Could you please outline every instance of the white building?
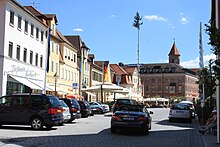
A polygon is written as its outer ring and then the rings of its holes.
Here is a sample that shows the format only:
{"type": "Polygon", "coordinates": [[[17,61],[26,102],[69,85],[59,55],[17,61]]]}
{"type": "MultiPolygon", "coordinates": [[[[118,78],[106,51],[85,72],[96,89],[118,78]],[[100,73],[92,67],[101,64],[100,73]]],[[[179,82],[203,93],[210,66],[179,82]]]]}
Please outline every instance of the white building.
{"type": "Polygon", "coordinates": [[[0,66],[0,95],[2,95],[19,92],[42,92],[44,85],[45,75],[46,55],[45,57],[47,46],[47,25],[42,23],[42,21],[33,15],[26,9],[14,0],[1,0],[0,3],[0,66]]]}

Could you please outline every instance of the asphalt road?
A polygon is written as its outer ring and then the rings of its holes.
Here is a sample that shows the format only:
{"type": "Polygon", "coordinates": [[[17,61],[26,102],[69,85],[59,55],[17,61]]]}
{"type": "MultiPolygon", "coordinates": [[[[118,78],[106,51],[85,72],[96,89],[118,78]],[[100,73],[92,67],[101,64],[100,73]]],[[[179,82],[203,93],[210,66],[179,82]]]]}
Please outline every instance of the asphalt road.
{"type": "Polygon", "coordinates": [[[3,126],[0,130],[0,146],[22,146],[35,147],[46,146],[50,147],[54,146],[58,147],[62,146],[81,147],[120,147],[147,147],[145,146],[154,147],[203,147],[200,134],[198,134],[198,130],[195,120],[191,123],[183,122],[169,122],[167,117],[170,109],[162,108],[157,108],[153,109],[148,109],[153,111],[152,120],[152,129],[148,135],[143,135],[136,132],[125,132],[113,134],[110,131],[110,115],[96,115],[86,118],[77,119],[71,123],[66,124],[63,126],[57,126],[50,130],[45,130],[37,131],[31,130],[30,126],[3,126]]]}

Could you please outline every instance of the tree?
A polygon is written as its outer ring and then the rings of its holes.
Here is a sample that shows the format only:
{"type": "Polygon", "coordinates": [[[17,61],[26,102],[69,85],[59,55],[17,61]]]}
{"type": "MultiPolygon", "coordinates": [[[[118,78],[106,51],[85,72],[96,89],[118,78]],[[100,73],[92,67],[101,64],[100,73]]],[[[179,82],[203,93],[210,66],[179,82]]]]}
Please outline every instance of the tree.
{"type": "MultiPolygon", "coordinates": [[[[206,32],[209,36],[209,43],[212,47],[211,49],[216,56],[220,56],[220,29],[217,29],[216,26],[215,21],[211,19],[208,24],[204,25],[206,26],[206,32]]],[[[213,65],[214,74],[216,78],[216,79],[220,80],[220,59],[219,61],[218,59],[214,61],[215,65],[213,65]]]]}

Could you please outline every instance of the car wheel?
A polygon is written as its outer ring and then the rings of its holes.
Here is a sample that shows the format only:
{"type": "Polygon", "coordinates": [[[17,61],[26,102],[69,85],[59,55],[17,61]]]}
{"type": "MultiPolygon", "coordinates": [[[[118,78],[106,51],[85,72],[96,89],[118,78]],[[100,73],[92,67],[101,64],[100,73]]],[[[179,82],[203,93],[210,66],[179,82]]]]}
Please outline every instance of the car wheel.
{"type": "Polygon", "coordinates": [[[52,125],[46,125],[47,130],[48,129],[50,129],[54,126],[52,125]]]}
{"type": "Polygon", "coordinates": [[[118,131],[113,127],[111,127],[111,133],[116,133],[118,131]]]}
{"type": "Polygon", "coordinates": [[[172,122],[172,118],[169,118],[169,122],[172,122]]]}
{"type": "Polygon", "coordinates": [[[99,109],[99,113],[102,114],[104,113],[102,109],[99,109]]]}
{"type": "Polygon", "coordinates": [[[144,135],[148,135],[149,133],[149,127],[148,126],[144,129],[143,133],[144,135]]]}
{"type": "Polygon", "coordinates": [[[192,123],[192,119],[189,119],[189,123],[192,123]]]}
{"type": "Polygon", "coordinates": [[[36,117],[31,120],[31,125],[32,129],[37,130],[39,130],[43,128],[43,121],[38,117],[36,117]]]}

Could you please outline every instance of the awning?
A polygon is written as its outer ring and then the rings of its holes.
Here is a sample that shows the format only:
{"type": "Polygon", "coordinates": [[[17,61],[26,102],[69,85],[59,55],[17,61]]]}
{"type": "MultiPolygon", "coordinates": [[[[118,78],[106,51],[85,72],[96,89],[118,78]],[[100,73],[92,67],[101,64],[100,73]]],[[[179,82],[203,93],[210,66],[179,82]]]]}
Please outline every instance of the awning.
{"type": "Polygon", "coordinates": [[[87,94],[92,96],[96,96],[96,95],[90,92],[86,92],[87,94]]]}
{"type": "Polygon", "coordinates": [[[10,75],[10,77],[11,77],[15,80],[31,88],[32,89],[43,90],[43,88],[35,83],[31,81],[24,77],[14,76],[15,75],[10,75]]]}

